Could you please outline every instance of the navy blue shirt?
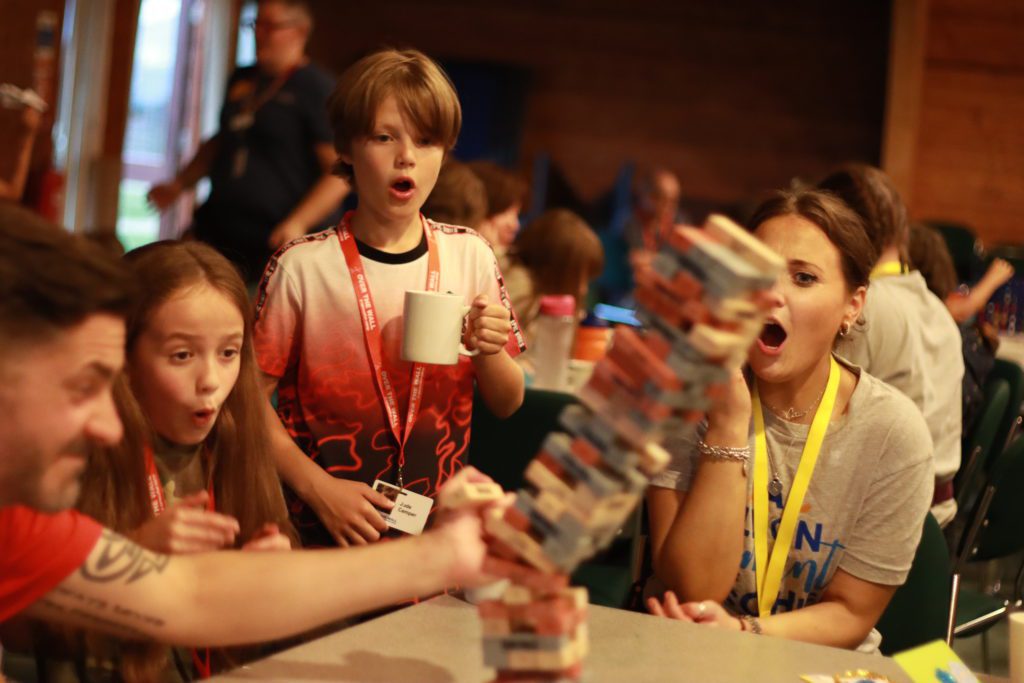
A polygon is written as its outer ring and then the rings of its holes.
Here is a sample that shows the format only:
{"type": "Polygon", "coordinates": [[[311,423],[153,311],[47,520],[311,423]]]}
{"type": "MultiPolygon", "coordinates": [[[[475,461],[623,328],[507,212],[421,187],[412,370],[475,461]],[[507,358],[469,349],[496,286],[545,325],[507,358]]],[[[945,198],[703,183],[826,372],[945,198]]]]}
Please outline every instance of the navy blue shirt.
{"type": "Polygon", "coordinates": [[[318,67],[308,64],[297,68],[272,96],[255,111],[249,124],[239,125],[246,118],[240,115],[273,86],[275,79],[253,66],[238,69],[231,76],[220,118],[217,154],[210,169],[211,193],[207,201],[196,212],[194,229],[196,237],[211,244],[240,266],[249,281],[258,278],[271,253],[266,241],[274,228],[288,215],[322,176],[323,170],[315,151],[317,144],[332,143],[333,137],[325,106],[333,88],[333,79],[318,67]]]}

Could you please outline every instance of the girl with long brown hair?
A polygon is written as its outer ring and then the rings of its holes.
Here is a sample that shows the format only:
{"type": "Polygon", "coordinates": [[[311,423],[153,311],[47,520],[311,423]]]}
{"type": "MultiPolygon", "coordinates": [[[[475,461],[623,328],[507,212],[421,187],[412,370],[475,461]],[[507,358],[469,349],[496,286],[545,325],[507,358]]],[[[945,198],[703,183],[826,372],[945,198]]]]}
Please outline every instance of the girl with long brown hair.
{"type": "MultiPolygon", "coordinates": [[[[245,285],[233,266],[215,250],[198,242],[161,242],[133,251],[125,257],[138,283],[138,301],[127,319],[126,370],[114,392],[126,433],[121,445],[94,454],[84,477],[80,508],[114,530],[122,532],[146,548],[165,553],[188,553],[230,548],[249,550],[287,550],[294,536],[270,453],[252,343],[250,305],[245,285]]],[[[125,680],[153,678],[166,664],[166,647],[124,642],[116,647],[125,680]]],[[[210,673],[210,654],[204,651],[178,658],[179,669],[189,669],[188,658],[198,675],[210,673]]]]}

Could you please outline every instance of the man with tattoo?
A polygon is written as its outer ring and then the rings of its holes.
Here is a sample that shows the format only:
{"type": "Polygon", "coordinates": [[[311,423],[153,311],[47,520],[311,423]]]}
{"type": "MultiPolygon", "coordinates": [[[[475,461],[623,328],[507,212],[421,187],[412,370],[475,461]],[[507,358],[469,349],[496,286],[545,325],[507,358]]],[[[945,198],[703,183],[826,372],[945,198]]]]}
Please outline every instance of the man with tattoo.
{"type": "MultiPolygon", "coordinates": [[[[170,644],[222,646],[279,638],[351,615],[443,589],[452,584],[475,585],[497,575],[514,575],[529,582],[547,580],[536,573],[486,554],[479,514],[456,513],[421,536],[354,549],[288,552],[226,552],[168,556],[147,551],[68,508],[75,502],[88,448],[118,442],[123,432],[111,395],[111,384],[123,367],[125,339],[124,315],[130,303],[131,284],[120,265],[91,244],[15,206],[0,206],[0,622],[17,613],[123,636],[153,638],[170,644]]],[[[487,479],[469,468],[452,482],[487,479]]]]}

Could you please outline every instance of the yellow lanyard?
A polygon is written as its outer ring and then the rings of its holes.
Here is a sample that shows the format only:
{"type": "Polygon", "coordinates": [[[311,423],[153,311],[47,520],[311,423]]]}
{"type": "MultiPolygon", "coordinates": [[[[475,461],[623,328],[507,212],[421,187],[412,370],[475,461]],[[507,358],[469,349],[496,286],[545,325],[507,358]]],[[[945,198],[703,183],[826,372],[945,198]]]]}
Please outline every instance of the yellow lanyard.
{"type": "Polygon", "coordinates": [[[906,273],[906,267],[900,261],[888,261],[879,264],[874,267],[870,273],[869,279],[873,280],[878,278],[896,275],[900,275],[906,273]]]}
{"type": "Polygon", "coordinates": [[[810,427],[801,458],[783,513],[770,559],[768,555],[769,523],[768,476],[768,455],[764,419],[756,383],[752,398],[752,408],[755,430],[755,447],[753,473],[754,531],[756,582],[759,616],[769,616],[778,595],[787,557],[792,544],[800,512],[836,402],[840,377],[838,362],[832,357],[827,385],[810,427]]]}

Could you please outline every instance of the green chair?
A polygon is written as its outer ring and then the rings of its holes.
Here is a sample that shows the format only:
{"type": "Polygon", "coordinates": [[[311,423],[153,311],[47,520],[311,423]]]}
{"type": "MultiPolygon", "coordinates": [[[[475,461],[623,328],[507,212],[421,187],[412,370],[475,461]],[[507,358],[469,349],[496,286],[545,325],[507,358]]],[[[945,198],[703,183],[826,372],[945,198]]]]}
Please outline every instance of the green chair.
{"type": "MultiPolygon", "coordinates": [[[[502,421],[492,415],[478,395],[475,397],[468,462],[490,476],[506,490],[515,491],[523,486],[525,469],[537,454],[543,441],[550,432],[562,430],[557,419],[564,408],[579,403],[572,394],[526,388],[523,405],[515,414],[502,421]]],[[[592,603],[619,608],[625,604],[633,579],[633,557],[638,536],[636,532],[638,513],[634,512],[611,545],[592,559],[580,565],[572,578],[573,584],[587,587],[592,603]]]]}
{"type": "MultiPolygon", "coordinates": [[[[1007,599],[960,587],[960,578],[967,563],[1003,559],[1024,551],[1024,497],[1020,494],[1024,485],[1024,438],[1018,438],[994,458],[985,490],[972,511],[970,526],[961,543],[954,568],[952,594],[947,631],[947,639],[966,637],[984,633],[1012,610],[1021,607],[1024,588],[1024,563],[1019,567],[1012,597],[1007,599]]],[[[987,651],[987,643],[983,642],[983,650],[987,651]]]]}
{"type": "Polygon", "coordinates": [[[1005,441],[1000,442],[998,435],[1003,431],[1007,418],[1010,395],[1010,387],[1007,381],[1001,377],[989,375],[984,387],[984,403],[981,413],[975,421],[971,433],[965,434],[962,443],[962,464],[954,479],[954,486],[958,510],[967,515],[984,487],[993,454],[1001,451],[1005,441]]]}
{"type": "Polygon", "coordinates": [[[994,444],[1002,450],[1013,438],[1022,423],[1021,412],[1022,404],[1024,404],[1024,371],[1018,363],[1006,359],[996,358],[992,369],[989,375],[989,380],[1002,379],[1007,382],[1009,389],[1009,396],[1006,415],[1002,424],[995,434],[994,444]]]}
{"type": "Polygon", "coordinates": [[[539,451],[541,444],[550,432],[561,430],[558,419],[564,407],[579,403],[574,396],[566,393],[526,388],[523,405],[515,414],[504,420],[496,418],[488,409],[478,394],[475,396],[469,449],[469,463],[490,476],[506,490],[513,491],[523,487],[525,469],[539,451]]]}
{"type": "Polygon", "coordinates": [[[948,548],[942,531],[934,517],[929,513],[925,518],[921,538],[905,583],[896,591],[876,627],[882,635],[881,652],[887,656],[946,636],[947,617],[949,609],[951,565],[948,548]]]}

